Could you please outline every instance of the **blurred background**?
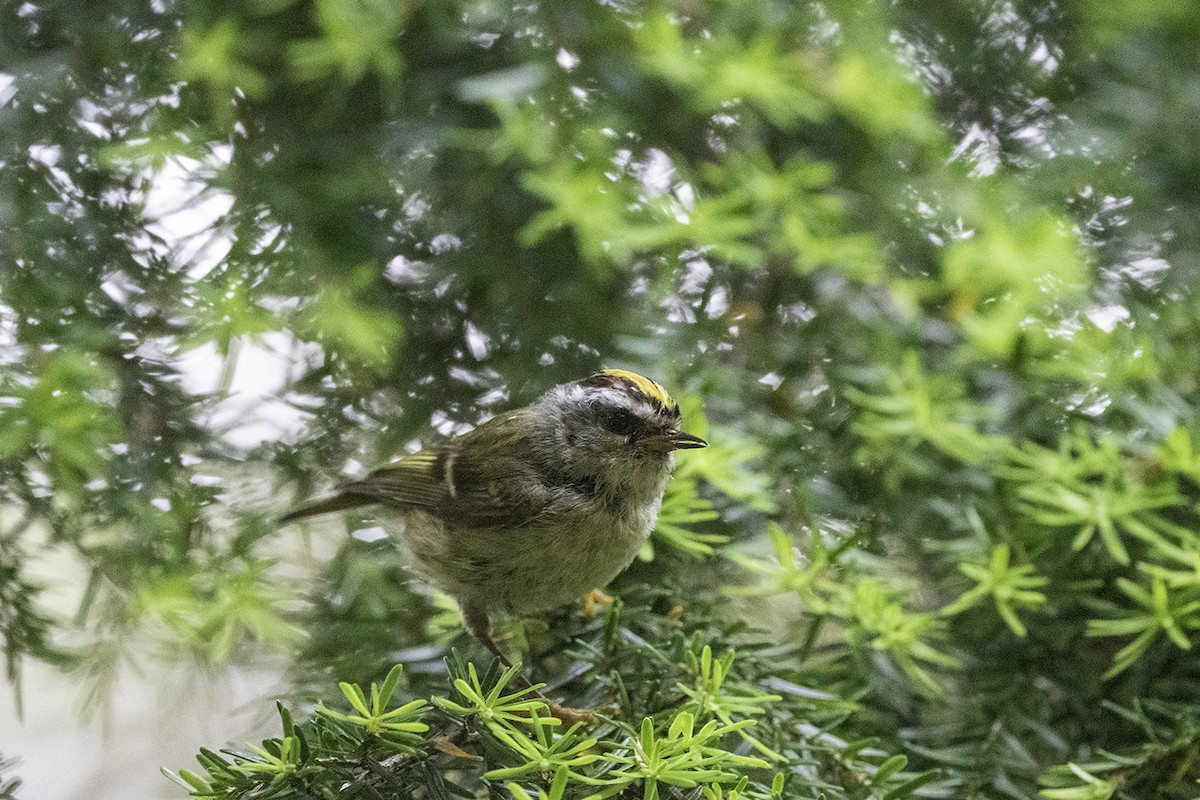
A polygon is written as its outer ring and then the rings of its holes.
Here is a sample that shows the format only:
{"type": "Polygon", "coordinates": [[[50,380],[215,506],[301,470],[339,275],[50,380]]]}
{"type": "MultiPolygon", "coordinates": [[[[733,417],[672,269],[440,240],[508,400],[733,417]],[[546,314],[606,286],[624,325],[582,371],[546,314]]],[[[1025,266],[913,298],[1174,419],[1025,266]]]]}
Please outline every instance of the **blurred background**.
{"type": "MultiPolygon", "coordinates": [[[[665,652],[710,642],[751,653],[745,685],[784,696],[755,730],[781,757],[790,797],[1195,797],[1200,769],[1200,670],[1191,650],[1200,629],[1200,386],[1200,156],[1200,6],[1190,2],[743,0],[530,3],[373,0],[33,0],[0,6],[0,635],[8,680],[0,695],[0,798],[184,797],[157,769],[189,766],[196,750],[275,734],[274,697],[308,709],[341,681],[371,681],[402,661],[412,697],[445,691],[448,646],[480,658],[449,601],[410,579],[386,531],[368,512],[277,530],[273,519],[294,502],[605,366],[637,370],[668,386],[712,448],[683,460],[652,541],[613,590],[625,601],[626,647],[665,652]]],[[[579,650],[604,631],[568,608],[544,621],[511,622],[503,635],[571,698],[600,702],[622,686],[675,678],[579,650]]],[[[649,691],[625,699],[629,713],[665,714],[682,699],[649,691]]]]}

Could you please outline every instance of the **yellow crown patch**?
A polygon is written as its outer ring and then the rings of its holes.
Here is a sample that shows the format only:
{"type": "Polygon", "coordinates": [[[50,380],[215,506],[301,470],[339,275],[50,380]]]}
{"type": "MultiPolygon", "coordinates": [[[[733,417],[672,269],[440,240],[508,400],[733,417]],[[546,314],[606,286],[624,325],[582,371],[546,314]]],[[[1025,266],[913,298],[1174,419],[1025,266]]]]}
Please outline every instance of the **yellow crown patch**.
{"type": "Polygon", "coordinates": [[[678,406],[664,388],[656,382],[638,374],[630,371],[618,369],[606,369],[596,374],[610,377],[620,381],[625,381],[631,384],[648,399],[666,411],[670,412],[678,406]]]}

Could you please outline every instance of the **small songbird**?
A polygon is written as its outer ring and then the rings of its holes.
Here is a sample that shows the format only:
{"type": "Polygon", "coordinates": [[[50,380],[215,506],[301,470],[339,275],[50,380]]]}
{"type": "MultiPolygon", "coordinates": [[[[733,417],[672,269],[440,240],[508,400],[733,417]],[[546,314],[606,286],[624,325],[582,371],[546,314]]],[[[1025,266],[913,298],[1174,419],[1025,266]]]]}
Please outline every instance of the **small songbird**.
{"type": "Polygon", "coordinates": [[[674,460],[673,450],[706,447],[705,440],[680,430],[680,407],[658,383],[629,371],[610,369],[552,388],[531,405],[501,414],[466,434],[402,458],[342,486],[331,496],[302,506],[283,516],[281,522],[372,504],[398,509],[403,517],[402,538],[417,572],[459,601],[468,629],[505,664],[509,663],[490,637],[489,616],[495,612],[532,613],[564,604],[606,584],[631,563],[654,526],[674,460]]]}

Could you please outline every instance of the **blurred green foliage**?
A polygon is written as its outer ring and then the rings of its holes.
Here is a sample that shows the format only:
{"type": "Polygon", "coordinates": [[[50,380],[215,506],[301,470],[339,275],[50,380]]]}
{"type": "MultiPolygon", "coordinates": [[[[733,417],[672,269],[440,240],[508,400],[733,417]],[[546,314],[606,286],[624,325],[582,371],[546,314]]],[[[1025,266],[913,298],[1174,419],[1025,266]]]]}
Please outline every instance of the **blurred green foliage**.
{"type": "Polygon", "coordinates": [[[303,720],[281,706],[282,734],[246,750],[200,751],[203,774],[178,771],[188,791],[229,797],[404,796],[771,798],[1193,798],[1200,741],[1200,418],[1200,298],[1200,167],[1192,122],[1200,116],[1200,13],[1192,2],[723,2],[399,3],[386,0],[191,0],[183,2],[36,0],[0,9],[0,638],[16,696],[24,658],[65,664],[94,705],[133,653],[170,652],[210,668],[285,654],[298,702],[326,698],[303,720]],[[592,730],[561,729],[494,667],[479,675],[453,609],[411,579],[370,514],[278,532],[270,519],[290,503],[419,443],[456,432],[602,365],[637,368],[670,386],[711,448],[682,457],[653,539],[612,590],[619,600],[594,619],[574,609],[500,626],[500,640],[571,705],[618,708],[592,730]],[[54,608],[45,598],[75,581],[77,609],[54,608]]]}

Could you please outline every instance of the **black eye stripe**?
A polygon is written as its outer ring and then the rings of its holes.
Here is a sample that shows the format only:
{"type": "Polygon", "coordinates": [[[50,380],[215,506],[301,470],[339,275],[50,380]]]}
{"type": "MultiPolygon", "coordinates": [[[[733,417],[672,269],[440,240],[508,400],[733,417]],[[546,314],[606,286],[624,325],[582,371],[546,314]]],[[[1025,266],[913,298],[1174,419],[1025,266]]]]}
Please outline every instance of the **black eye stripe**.
{"type": "Polygon", "coordinates": [[[635,415],[626,409],[616,408],[607,408],[600,411],[597,418],[599,424],[608,431],[621,435],[628,435],[642,424],[635,415]]]}

